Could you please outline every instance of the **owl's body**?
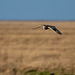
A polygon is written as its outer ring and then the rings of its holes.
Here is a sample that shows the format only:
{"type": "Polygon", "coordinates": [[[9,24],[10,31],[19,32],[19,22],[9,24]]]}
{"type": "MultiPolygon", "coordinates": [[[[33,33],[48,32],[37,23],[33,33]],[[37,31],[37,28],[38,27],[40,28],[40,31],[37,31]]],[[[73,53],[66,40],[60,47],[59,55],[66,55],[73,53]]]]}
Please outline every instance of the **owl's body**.
{"type": "Polygon", "coordinates": [[[49,29],[48,26],[43,25],[43,29],[45,30],[49,29]]]}

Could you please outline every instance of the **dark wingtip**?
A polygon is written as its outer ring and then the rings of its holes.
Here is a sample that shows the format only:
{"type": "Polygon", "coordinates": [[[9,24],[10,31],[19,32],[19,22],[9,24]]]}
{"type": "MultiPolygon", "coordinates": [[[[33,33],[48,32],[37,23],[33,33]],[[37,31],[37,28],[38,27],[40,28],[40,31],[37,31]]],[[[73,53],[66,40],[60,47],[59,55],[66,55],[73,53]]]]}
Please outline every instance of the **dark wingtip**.
{"type": "Polygon", "coordinates": [[[61,35],[62,35],[62,33],[58,33],[61,35]]]}

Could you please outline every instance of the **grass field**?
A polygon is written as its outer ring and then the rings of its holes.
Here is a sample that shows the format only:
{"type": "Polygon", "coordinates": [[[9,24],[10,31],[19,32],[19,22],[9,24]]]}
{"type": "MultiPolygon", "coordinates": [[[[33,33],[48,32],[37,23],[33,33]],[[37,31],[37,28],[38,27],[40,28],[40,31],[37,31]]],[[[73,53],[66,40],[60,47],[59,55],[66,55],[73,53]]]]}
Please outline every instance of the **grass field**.
{"type": "MultiPolygon", "coordinates": [[[[32,71],[32,69],[34,73],[36,69],[39,73],[40,71],[39,75],[48,75],[50,71],[50,73],[60,73],[64,75],[71,75],[75,74],[75,22],[71,21],[72,22],[60,21],[61,22],[55,21],[23,21],[0,21],[0,75],[26,75],[25,73],[28,71],[32,71]],[[55,25],[62,33],[62,35],[57,34],[50,30],[46,31],[41,28],[40,28],[36,30],[31,29],[35,27],[36,27],[40,24],[46,24],[55,25]],[[40,74],[41,72],[45,72],[46,70],[48,74],[40,74]]],[[[60,74],[55,74],[58,75],[60,74]]],[[[33,73],[32,75],[34,75],[33,73]]]]}

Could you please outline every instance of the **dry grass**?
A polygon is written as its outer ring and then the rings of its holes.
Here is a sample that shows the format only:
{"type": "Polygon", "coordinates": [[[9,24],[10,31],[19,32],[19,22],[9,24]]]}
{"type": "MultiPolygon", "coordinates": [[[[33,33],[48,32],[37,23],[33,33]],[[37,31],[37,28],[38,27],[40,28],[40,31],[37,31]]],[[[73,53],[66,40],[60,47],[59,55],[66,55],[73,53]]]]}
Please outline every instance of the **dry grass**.
{"type": "Polygon", "coordinates": [[[63,72],[64,73],[75,73],[75,22],[48,22],[50,21],[43,22],[45,21],[41,22],[40,21],[38,22],[27,21],[25,22],[19,21],[21,22],[14,21],[0,21],[0,75],[19,75],[25,71],[32,69],[36,69],[40,71],[42,71],[47,70],[52,72],[59,71],[63,72]],[[31,29],[35,26],[35,27],[40,24],[49,24],[54,25],[61,31],[63,35],[59,35],[55,33],[54,34],[51,30],[45,31],[41,29],[35,30],[31,29]]]}

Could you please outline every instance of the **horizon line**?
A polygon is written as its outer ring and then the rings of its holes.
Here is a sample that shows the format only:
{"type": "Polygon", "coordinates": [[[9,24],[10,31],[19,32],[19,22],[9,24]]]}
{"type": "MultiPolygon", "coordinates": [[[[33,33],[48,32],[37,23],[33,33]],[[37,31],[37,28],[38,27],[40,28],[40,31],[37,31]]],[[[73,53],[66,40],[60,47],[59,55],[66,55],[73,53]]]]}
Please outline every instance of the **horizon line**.
{"type": "Polygon", "coordinates": [[[75,21],[75,20],[0,20],[1,21],[75,21]]]}

